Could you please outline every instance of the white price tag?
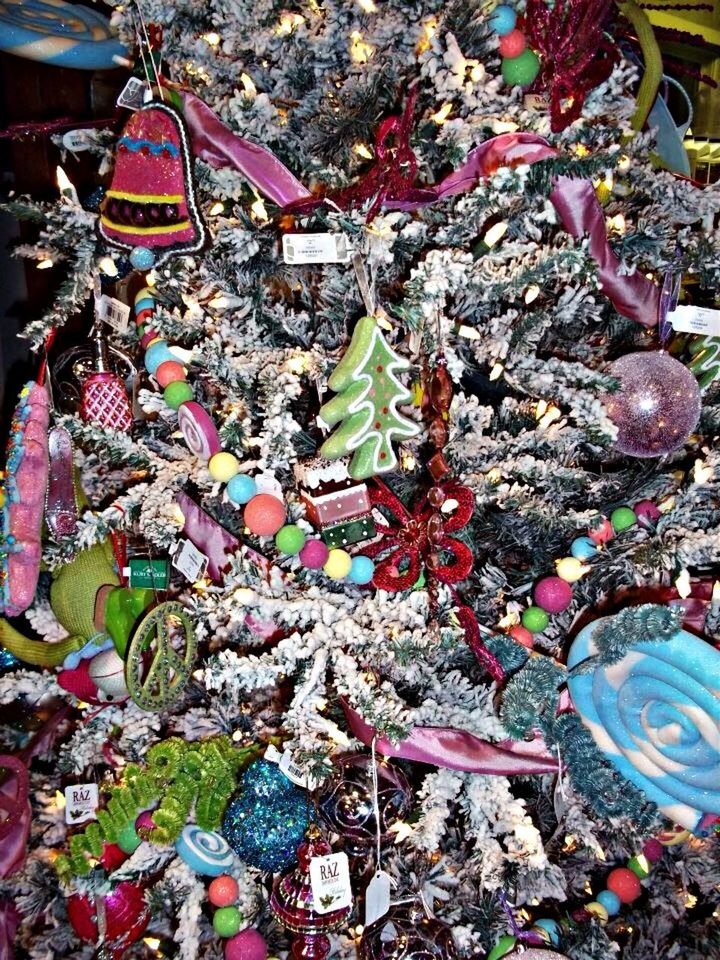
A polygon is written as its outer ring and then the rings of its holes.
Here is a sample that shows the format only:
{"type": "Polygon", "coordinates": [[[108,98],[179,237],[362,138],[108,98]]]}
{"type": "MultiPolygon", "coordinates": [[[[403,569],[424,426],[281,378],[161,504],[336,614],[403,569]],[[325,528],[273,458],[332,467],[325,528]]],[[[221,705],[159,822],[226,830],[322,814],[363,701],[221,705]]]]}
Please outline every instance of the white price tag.
{"type": "Polygon", "coordinates": [[[68,131],[63,135],[62,140],[63,147],[73,153],[82,152],[90,149],[98,143],[98,135],[95,130],[87,129],[77,129],[68,131]]]}
{"type": "Polygon", "coordinates": [[[390,876],[384,871],[380,870],[375,873],[366,890],[365,907],[365,927],[369,925],[382,917],[388,912],[390,905],[391,886],[392,882],[390,876]]]}
{"type": "Polygon", "coordinates": [[[325,914],[352,905],[352,894],[350,882],[348,857],[344,852],[340,852],[320,857],[313,857],[310,862],[310,877],[313,900],[313,909],[320,914],[325,914]]]}
{"type": "Polygon", "coordinates": [[[96,819],[96,811],[98,807],[98,788],[96,783],[88,783],[86,784],[78,784],[66,787],[64,792],[65,796],[65,824],[77,824],[96,819]]]}
{"type": "Polygon", "coordinates": [[[130,306],[121,301],[104,294],[96,301],[96,308],[98,317],[119,333],[123,333],[127,331],[129,323],[130,311],[130,306]]]}
{"type": "Polygon", "coordinates": [[[282,241],[284,261],[289,264],[348,262],[350,253],[346,236],[342,234],[319,233],[317,234],[285,234],[282,241]]]}
{"type": "Polygon", "coordinates": [[[668,314],[668,319],[675,331],[710,336],[720,336],[720,310],[689,305],[681,305],[668,314]]]}
{"type": "Polygon", "coordinates": [[[203,577],[207,568],[209,560],[207,556],[203,553],[189,540],[182,540],[172,559],[172,565],[184,575],[189,581],[194,583],[203,577]]]}
{"type": "Polygon", "coordinates": [[[147,84],[145,80],[135,77],[130,77],[126,85],[120,94],[116,102],[117,106],[126,108],[133,111],[139,109],[145,101],[144,97],[147,84]]]}

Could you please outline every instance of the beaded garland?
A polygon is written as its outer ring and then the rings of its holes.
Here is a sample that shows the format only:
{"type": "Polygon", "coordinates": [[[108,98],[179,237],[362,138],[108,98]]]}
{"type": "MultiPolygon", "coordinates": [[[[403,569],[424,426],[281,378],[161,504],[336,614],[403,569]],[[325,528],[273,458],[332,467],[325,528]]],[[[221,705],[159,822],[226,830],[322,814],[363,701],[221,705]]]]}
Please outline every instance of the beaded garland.
{"type": "Polygon", "coordinates": [[[192,389],[187,382],[187,369],[177,358],[168,345],[150,326],[155,307],[155,297],[151,288],[145,287],[135,296],[134,307],[135,319],[145,356],[145,367],[163,388],[164,401],[178,413],[178,424],[188,447],[197,457],[206,461],[210,474],[215,481],[225,484],[225,492],[232,503],[243,507],[243,521],[253,534],[264,537],[274,536],[275,547],[285,556],[297,556],[306,569],[322,569],[330,579],[350,581],[361,586],[371,582],[374,572],[374,562],[367,556],[352,556],[342,548],[329,549],[322,539],[307,538],[305,532],[296,524],[286,524],[286,509],[281,499],[265,492],[259,492],[255,480],[241,471],[241,464],[231,452],[223,451],[218,431],[213,419],[193,397],[192,389]]]}
{"type": "Polygon", "coordinates": [[[539,57],[528,45],[524,32],[517,27],[517,14],[513,7],[506,4],[498,4],[489,18],[489,27],[499,36],[499,51],[502,57],[501,70],[503,78],[508,85],[517,85],[525,87],[531,85],[538,75],[541,66],[539,57]]]}
{"type": "Polygon", "coordinates": [[[610,517],[598,516],[597,521],[589,527],[586,534],[574,538],[570,548],[570,555],[556,561],[556,575],[546,576],[536,583],[533,592],[534,604],[526,608],[521,617],[521,623],[510,628],[507,632],[515,641],[529,649],[533,647],[533,634],[544,632],[550,621],[550,615],[564,612],[572,602],[572,584],[580,580],[590,569],[585,562],[592,559],[604,545],[616,535],[639,524],[649,528],[662,516],[657,506],[648,500],[642,500],[633,507],[622,506],[613,511],[610,517]]]}

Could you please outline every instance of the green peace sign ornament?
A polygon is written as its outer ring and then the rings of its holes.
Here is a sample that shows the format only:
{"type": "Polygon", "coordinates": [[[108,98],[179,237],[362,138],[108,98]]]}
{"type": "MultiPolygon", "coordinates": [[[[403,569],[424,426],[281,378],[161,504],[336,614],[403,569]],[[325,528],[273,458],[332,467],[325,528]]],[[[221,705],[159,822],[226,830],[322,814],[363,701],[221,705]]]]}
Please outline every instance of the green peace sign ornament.
{"type": "Polygon", "coordinates": [[[188,681],[197,651],[197,643],[191,619],[182,604],[176,601],[168,601],[159,604],[142,620],[135,632],[129,647],[126,663],[126,683],[133,701],[144,710],[156,712],[168,707],[178,698],[188,681]]]}

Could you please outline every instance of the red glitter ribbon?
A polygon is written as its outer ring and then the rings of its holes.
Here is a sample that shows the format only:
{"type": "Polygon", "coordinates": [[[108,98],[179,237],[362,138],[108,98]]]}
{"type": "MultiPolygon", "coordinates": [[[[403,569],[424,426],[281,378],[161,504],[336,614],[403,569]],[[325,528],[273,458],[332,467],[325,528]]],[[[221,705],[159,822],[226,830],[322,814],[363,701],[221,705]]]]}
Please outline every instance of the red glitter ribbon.
{"type": "Polygon", "coordinates": [[[449,586],[457,611],[457,618],[464,631],[466,642],[480,663],[498,683],[504,678],[504,672],[499,661],[482,643],[479,626],[473,610],[463,603],[453,586],[467,578],[473,569],[473,555],[469,547],[456,538],[448,535],[463,529],[472,517],[474,502],[472,491],[454,479],[436,484],[445,496],[445,502],[451,499],[458,503],[453,515],[443,518],[426,497],[410,512],[385,484],[376,479],[369,491],[371,504],[375,507],[383,507],[394,519],[378,531],[382,539],[365,547],[364,554],[373,559],[386,554],[376,565],[372,583],[376,588],[394,592],[411,588],[425,570],[429,578],[449,586]],[[442,562],[440,554],[450,555],[450,561],[442,562]]]}

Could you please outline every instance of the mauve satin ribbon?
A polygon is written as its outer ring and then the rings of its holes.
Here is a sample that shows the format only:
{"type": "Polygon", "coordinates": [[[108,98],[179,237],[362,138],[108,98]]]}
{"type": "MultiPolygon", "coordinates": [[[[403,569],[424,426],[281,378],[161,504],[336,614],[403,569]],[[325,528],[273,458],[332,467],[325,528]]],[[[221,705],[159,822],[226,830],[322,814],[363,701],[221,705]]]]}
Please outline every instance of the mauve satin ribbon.
{"type": "MultiPolygon", "coordinates": [[[[558,760],[546,752],[546,748],[542,741],[518,742],[507,740],[497,744],[490,743],[466,731],[449,728],[416,726],[407,739],[395,745],[383,736],[376,740],[376,749],[385,756],[411,760],[440,767],[473,773],[499,775],[521,775],[555,773],[558,769],[558,760]]],[[[345,699],[341,697],[341,703],[352,734],[365,745],[370,745],[376,730],[364,721],[345,699]]]]}
{"type": "Polygon", "coordinates": [[[178,90],[184,105],[184,117],[191,135],[193,153],[215,169],[227,166],[238,171],[271,200],[283,207],[295,201],[311,197],[310,193],[271,151],[234,134],[199,97],[187,90],[178,90]]]}
{"type": "Polygon", "coordinates": [[[10,960],[14,956],[13,945],[17,928],[19,921],[19,914],[14,904],[8,900],[0,900],[0,960],[10,960]]]}

